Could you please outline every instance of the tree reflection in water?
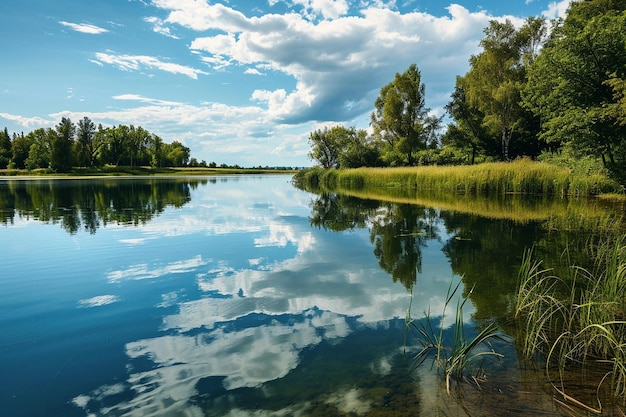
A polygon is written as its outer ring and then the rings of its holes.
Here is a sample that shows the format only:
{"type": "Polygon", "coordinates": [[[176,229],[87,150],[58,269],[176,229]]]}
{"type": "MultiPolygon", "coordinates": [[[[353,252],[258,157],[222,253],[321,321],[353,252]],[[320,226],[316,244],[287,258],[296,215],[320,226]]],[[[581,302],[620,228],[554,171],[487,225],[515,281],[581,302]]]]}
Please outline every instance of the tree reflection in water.
{"type": "Polygon", "coordinates": [[[0,182],[0,221],[5,224],[14,224],[16,218],[36,219],[44,223],[58,224],[71,235],[82,229],[92,234],[109,223],[138,225],[146,223],[163,212],[167,206],[180,207],[190,201],[190,190],[208,181],[202,178],[182,178],[175,180],[169,178],[165,181],[154,178],[127,178],[123,179],[108,178],[104,179],[54,179],[4,180],[0,182]]]}

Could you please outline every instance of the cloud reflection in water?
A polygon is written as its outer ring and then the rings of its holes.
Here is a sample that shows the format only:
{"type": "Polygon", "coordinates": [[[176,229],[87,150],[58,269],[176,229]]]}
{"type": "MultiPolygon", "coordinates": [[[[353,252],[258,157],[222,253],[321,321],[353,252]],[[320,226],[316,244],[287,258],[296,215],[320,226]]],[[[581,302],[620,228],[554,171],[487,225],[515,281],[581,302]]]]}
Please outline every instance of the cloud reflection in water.
{"type": "MultiPolygon", "coordinates": [[[[249,239],[238,260],[220,256],[219,247],[211,246],[211,252],[201,252],[201,247],[191,248],[202,253],[163,266],[138,263],[128,268],[111,271],[108,275],[109,282],[118,284],[126,280],[139,280],[183,273],[194,275],[197,295],[183,301],[176,290],[164,294],[158,308],[168,309],[162,320],[159,336],[126,343],[125,352],[129,360],[125,385],[131,397],[106,408],[100,405],[107,400],[103,388],[75,397],[74,403],[90,415],[130,416],[205,415],[192,399],[198,395],[198,383],[208,378],[219,378],[224,390],[259,387],[268,382],[284,377],[298,366],[303,351],[328,340],[338,343],[347,336],[364,328],[385,328],[393,318],[404,318],[411,297],[402,285],[392,283],[389,275],[381,269],[373,253],[368,231],[363,229],[340,234],[310,227],[307,217],[276,212],[281,202],[256,206],[258,211],[249,210],[250,205],[235,201],[226,207],[221,199],[219,204],[211,204],[212,212],[200,211],[196,218],[187,213],[179,217],[182,224],[176,224],[176,220],[165,218],[166,228],[181,233],[205,233],[211,236],[236,232],[249,239]]],[[[416,287],[413,305],[424,311],[429,304],[435,312],[448,287],[450,275],[420,281],[416,287]]],[[[368,408],[366,402],[356,406],[360,397],[358,390],[347,390],[327,399],[336,407],[359,414],[368,408]]],[[[372,373],[383,374],[389,370],[389,358],[381,358],[371,369],[372,373]]],[[[229,415],[250,415],[245,411],[232,408],[229,415]]],[[[161,226],[154,221],[145,233],[152,233],[161,226]]],[[[288,415],[305,406],[294,404],[292,409],[283,411],[288,415]]],[[[239,193],[236,198],[245,198],[245,193],[239,193]]],[[[439,249],[434,256],[444,256],[439,249]]]]}

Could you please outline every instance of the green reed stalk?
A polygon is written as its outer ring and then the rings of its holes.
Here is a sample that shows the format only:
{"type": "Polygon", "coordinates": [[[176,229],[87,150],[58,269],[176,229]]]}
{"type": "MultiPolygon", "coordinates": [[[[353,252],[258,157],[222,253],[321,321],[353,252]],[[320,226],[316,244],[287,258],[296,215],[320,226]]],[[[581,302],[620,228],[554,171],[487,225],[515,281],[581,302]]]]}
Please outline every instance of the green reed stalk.
{"type": "Polygon", "coordinates": [[[452,281],[448,288],[446,300],[438,326],[434,326],[431,317],[430,307],[424,314],[424,319],[418,320],[411,318],[411,306],[408,310],[405,331],[405,349],[408,330],[413,330],[422,348],[414,355],[411,370],[413,370],[422,364],[434,351],[433,364],[442,374],[445,379],[447,391],[450,395],[450,385],[452,380],[459,381],[467,374],[471,375],[473,381],[477,383],[482,372],[482,359],[486,357],[500,358],[504,356],[494,351],[491,345],[492,339],[504,340],[495,322],[490,323],[471,339],[466,336],[463,308],[474,288],[465,296],[459,297],[457,301],[454,328],[454,334],[451,345],[447,345],[444,340],[444,323],[448,307],[457,293],[461,285],[461,280],[452,288],[452,281]],[[473,366],[480,361],[478,367],[473,366]]]}
{"type": "Polygon", "coordinates": [[[524,326],[524,353],[530,358],[538,351],[546,353],[546,369],[548,373],[554,364],[560,372],[572,364],[583,368],[606,364],[615,395],[622,398],[626,392],[626,236],[605,240],[591,247],[597,262],[593,272],[576,266],[569,266],[570,275],[562,279],[551,274],[551,270],[540,270],[541,261],[533,261],[531,251],[526,251],[520,270],[515,311],[515,316],[524,326]]]}

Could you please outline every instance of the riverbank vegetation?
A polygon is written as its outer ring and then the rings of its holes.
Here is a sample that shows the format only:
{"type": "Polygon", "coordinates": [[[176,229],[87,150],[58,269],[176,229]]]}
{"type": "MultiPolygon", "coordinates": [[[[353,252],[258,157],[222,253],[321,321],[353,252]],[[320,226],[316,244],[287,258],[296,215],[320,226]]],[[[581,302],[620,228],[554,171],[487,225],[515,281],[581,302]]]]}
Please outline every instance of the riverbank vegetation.
{"type": "MultiPolygon", "coordinates": [[[[435,117],[425,103],[426,86],[421,82],[421,74],[415,63],[382,88],[371,113],[371,131],[338,125],[316,130],[308,136],[311,147],[310,157],[325,169],[336,168],[462,165],[489,162],[509,162],[522,157],[558,163],[574,171],[585,164],[587,171],[564,184],[564,174],[553,183],[535,184],[536,177],[511,185],[489,183],[489,189],[507,192],[524,191],[528,185],[543,192],[574,194],[578,188],[585,194],[595,194],[603,188],[595,174],[607,176],[622,185],[626,185],[626,89],[626,1],[590,0],[570,3],[566,19],[550,22],[538,17],[530,17],[519,28],[510,21],[491,21],[480,44],[481,51],[469,59],[469,72],[458,77],[446,111],[452,122],[442,129],[443,118],[435,117]]],[[[475,186],[461,185],[465,192],[488,186],[478,180],[475,186]]],[[[454,189],[460,182],[455,177],[445,189],[454,189]]],[[[384,175],[381,170],[374,175],[384,175]]]]}
{"type": "Polygon", "coordinates": [[[513,193],[553,195],[561,197],[569,195],[580,196],[598,195],[604,193],[623,194],[623,188],[615,181],[602,174],[575,174],[572,169],[551,164],[522,159],[510,163],[498,162],[459,166],[434,166],[383,168],[331,169],[314,168],[298,172],[294,177],[296,184],[331,188],[340,187],[348,189],[379,188],[401,188],[417,190],[433,190],[475,195],[493,195],[513,193]]]}
{"type": "MultiPolygon", "coordinates": [[[[564,274],[556,275],[553,269],[542,269],[542,262],[534,258],[531,249],[526,253],[520,271],[515,307],[515,317],[522,329],[521,350],[526,357],[534,359],[539,351],[544,355],[547,375],[551,378],[556,389],[565,398],[569,397],[559,378],[567,369],[578,368],[585,370],[603,370],[598,386],[606,383],[617,397],[626,398],[626,302],[624,296],[626,292],[626,240],[623,234],[603,239],[596,243],[590,241],[588,250],[594,263],[589,269],[567,263],[568,258],[564,257],[565,263],[564,274]]],[[[600,413],[602,404],[583,406],[587,409],[600,413]]]]}

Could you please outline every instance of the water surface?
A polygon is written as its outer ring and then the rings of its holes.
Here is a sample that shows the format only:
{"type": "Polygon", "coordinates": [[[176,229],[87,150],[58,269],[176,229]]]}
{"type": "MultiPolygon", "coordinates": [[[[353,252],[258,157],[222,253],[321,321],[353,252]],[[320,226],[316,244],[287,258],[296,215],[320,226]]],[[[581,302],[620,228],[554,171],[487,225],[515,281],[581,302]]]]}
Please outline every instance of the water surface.
{"type": "MultiPolygon", "coordinates": [[[[404,349],[404,326],[408,306],[415,317],[430,309],[434,317],[442,310],[449,284],[461,281],[465,292],[475,287],[465,312],[470,328],[508,315],[517,271],[524,249],[538,243],[543,254],[559,253],[559,237],[542,228],[540,222],[492,218],[414,204],[384,202],[330,194],[316,195],[293,188],[287,175],[222,177],[44,180],[0,180],[0,237],[3,262],[0,301],[0,403],[6,416],[89,416],[446,415],[528,415],[561,415],[548,390],[537,383],[537,374],[518,365],[514,344],[500,346],[508,359],[493,366],[493,382],[480,391],[474,387],[451,402],[436,373],[428,365],[411,373],[404,349]]],[[[416,342],[408,338],[408,349],[416,342]]]]}

